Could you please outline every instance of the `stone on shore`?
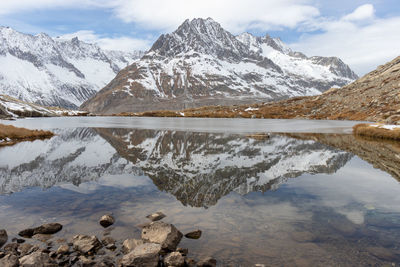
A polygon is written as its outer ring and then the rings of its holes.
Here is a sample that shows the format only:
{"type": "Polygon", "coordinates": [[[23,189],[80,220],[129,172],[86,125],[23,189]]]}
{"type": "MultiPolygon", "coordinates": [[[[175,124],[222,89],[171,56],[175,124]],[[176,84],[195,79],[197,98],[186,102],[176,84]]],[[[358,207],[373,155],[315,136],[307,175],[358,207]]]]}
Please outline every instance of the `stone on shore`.
{"type": "Polygon", "coordinates": [[[69,251],[69,246],[67,245],[61,245],[57,250],[57,254],[62,255],[67,254],[69,251]]]}
{"type": "Polygon", "coordinates": [[[122,247],[122,252],[125,254],[127,254],[134,250],[137,246],[142,245],[144,242],[142,240],[136,239],[128,239],[124,241],[122,247]]]}
{"type": "Polygon", "coordinates": [[[147,218],[154,222],[154,221],[158,221],[166,217],[166,215],[161,212],[157,212],[153,214],[151,214],[145,217],[147,218]]]}
{"type": "Polygon", "coordinates": [[[181,253],[177,252],[173,252],[169,254],[164,258],[164,264],[168,267],[181,267],[185,266],[185,258],[181,253]]]}
{"type": "Polygon", "coordinates": [[[104,226],[102,227],[106,228],[114,224],[115,222],[115,220],[113,216],[108,214],[106,215],[104,215],[101,217],[99,222],[101,226],[104,226]]]}
{"type": "Polygon", "coordinates": [[[144,244],[137,246],[134,250],[127,254],[123,257],[120,263],[123,267],[127,266],[150,267],[157,267],[158,265],[160,254],[161,249],[162,249],[160,244],[152,243],[144,243],[144,244]]]}
{"type": "Polygon", "coordinates": [[[178,231],[174,225],[158,221],[159,222],[152,222],[147,226],[142,229],[142,233],[141,238],[145,241],[153,243],[161,244],[163,250],[174,251],[177,247],[183,235],[180,231],[178,231]]]}
{"type": "Polygon", "coordinates": [[[2,229],[0,231],[0,249],[8,240],[8,236],[6,230],[2,229]]]}
{"type": "Polygon", "coordinates": [[[208,257],[206,258],[205,258],[197,263],[197,266],[200,267],[216,267],[216,264],[217,262],[214,258],[208,257]]]}
{"type": "Polygon", "coordinates": [[[0,266],[5,267],[18,267],[19,265],[19,261],[17,256],[12,254],[7,254],[7,255],[0,259],[0,266]]]}
{"type": "MultiPolygon", "coordinates": [[[[40,251],[36,251],[31,254],[24,256],[21,258],[19,260],[20,265],[24,267],[31,267],[44,266],[48,266],[53,263],[49,255],[40,251]]],[[[56,266],[58,265],[53,265],[56,266]]]]}
{"type": "Polygon", "coordinates": [[[185,233],[185,237],[191,239],[199,239],[201,237],[202,233],[202,231],[201,230],[197,230],[195,231],[190,232],[186,234],[185,233]]]}
{"type": "Polygon", "coordinates": [[[73,237],[72,241],[74,249],[78,251],[82,254],[94,253],[102,247],[102,243],[98,240],[96,236],[78,235],[77,235],[73,237]]]}

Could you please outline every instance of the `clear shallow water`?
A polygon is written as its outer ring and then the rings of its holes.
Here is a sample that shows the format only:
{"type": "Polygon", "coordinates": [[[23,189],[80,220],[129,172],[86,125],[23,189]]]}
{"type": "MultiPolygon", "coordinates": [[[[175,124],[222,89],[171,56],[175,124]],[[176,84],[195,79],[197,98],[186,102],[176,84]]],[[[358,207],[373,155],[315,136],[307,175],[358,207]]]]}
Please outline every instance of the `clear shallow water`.
{"type": "MultiPolygon", "coordinates": [[[[162,210],[167,216],[166,221],[175,224],[183,233],[198,228],[204,230],[200,240],[182,240],[181,247],[188,247],[192,257],[213,256],[223,265],[250,266],[256,263],[291,266],[329,266],[380,265],[400,263],[400,187],[396,176],[400,150],[397,144],[372,142],[354,139],[351,135],[327,135],[301,136],[272,134],[270,138],[260,140],[247,137],[244,133],[261,131],[241,121],[229,120],[232,125],[244,123],[246,129],[227,127],[226,132],[214,122],[201,130],[179,131],[152,129],[136,129],[129,125],[155,124],[155,120],[135,122],[126,119],[107,128],[107,120],[87,118],[83,124],[78,117],[78,122],[71,120],[40,119],[15,121],[19,125],[35,125],[56,131],[57,136],[47,141],[26,142],[0,149],[0,228],[5,228],[12,235],[25,228],[47,222],[57,221],[65,225],[59,236],[71,236],[77,233],[102,235],[102,230],[97,221],[104,213],[113,212],[117,220],[112,236],[119,239],[140,236],[140,229],[135,226],[146,221],[145,215],[162,210]],[[81,128],[82,124],[92,128],[81,128]]],[[[334,127],[346,130],[343,125],[323,122],[321,127],[335,133],[334,127]]],[[[287,130],[289,122],[283,121],[281,127],[287,130]]],[[[268,123],[261,120],[246,120],[262,122],[265,128],[268,123]]],[[[279,122],[273,121],[278,129],[279,122]]],[[[313,123],[315,130],[319,123],[313,123]]]]}

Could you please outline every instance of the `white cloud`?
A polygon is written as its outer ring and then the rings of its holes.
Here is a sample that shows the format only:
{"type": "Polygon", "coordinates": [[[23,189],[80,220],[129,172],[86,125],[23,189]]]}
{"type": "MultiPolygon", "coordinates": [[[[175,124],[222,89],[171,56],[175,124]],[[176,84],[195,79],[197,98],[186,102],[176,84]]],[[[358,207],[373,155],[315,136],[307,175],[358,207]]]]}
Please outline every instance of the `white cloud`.
{"type": "Polygon", "coordinates": [[[365,9],[364,5],[350,14],[338,20],[320,22],[319,28],[323,33],[304,34],[296,43],[290,45],[293,49],[304,52],[308,55],[337,56],[344,60],[355,71],[360,75],[364,75],[368,72],[400,55],[400,35],[396,34],[400,28],[400,17],[395,17],[383,19],[374,18],[373,6],[368,8],[370,12],[363,11],[359,11],[365,9]]]}
{"type": "Polygon", "coordinates": [[[85,42],[98,44],[101,48],[109,50],[118,50],[125,51],[129,52],[135,50],[147,50],[150,48],[152,41],[150,40],[130,38],[131,37],[122,37],[112,38],[104,37],[98,34],[93,31],[87,30],[84,30],[73,33],[61,35],[60,38],[65,39],[71,39],[75,37],[85,42]]]}
{"type": "Polygon", "coordinates": [[[374,17],[375,10],[373,5],[369,4],[366,4],[359,7],[353,12],[347,15],[343,18],[343,20],[356,21],[364,20],[366,19],[370,19],[374,17]]]}
{"type": "Polygon", "coordinates": [[[104,7],[112,7],[114,1],[106,0],[14,0],[10,1],[6,0],[0,0],[0,15],[9,14],[21,11],[29,11],[42,9],[61,8],[77,8],[77,7],[81,8],[104,7]]]}
{"type": "Polygon", "coordinates": [[[241,0],[201,0],[203,1],[193,0],[118,0],[114,10],[117,17],[121,18],[126,22],[134,22],[148,28],[164,30],[170,30],[174,29],[178,26],[186,19],[190,19],[198,17],[206,18],[211,17],[220,23],[229,30],[233,32],[241,32],[246,29],[259,28],[263,30],[284,27],[294,28],[300,23],[319,15],[318,9],[309,4],[311,0],[249,0],[245,1],[241,0]]]}

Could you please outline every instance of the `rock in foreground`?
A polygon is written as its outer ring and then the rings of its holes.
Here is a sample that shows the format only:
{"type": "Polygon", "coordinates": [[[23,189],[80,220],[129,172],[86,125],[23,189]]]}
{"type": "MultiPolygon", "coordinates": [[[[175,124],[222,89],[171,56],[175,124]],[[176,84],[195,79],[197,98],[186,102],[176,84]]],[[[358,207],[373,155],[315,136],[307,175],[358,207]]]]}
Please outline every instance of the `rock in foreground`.
{"type": "Polygon", "coordinates": [[[109,215],[104,215],[101,217],[99,222],[101,226],[104,226],[102,227],[106,228],[114,224],[115,222],[115,220],[113,216],[108,214],[109,215]]]}
{"type": "Polygon", "coordinates": [[[151,266],[157,267],[159,261],[161,249],[162,249],[160,244],[150,243],[146,243],[136,247],[133,251],[123,257],[121,261],[121,265],[124,266],[134,266],[153,267],[151,266]]]}
{"type": "Polygon", "coordinates": [[[1,231],[0,229],[0,249],[8,240],[8,236],[6,230],[2,229],[1,231]]]}
{"type": "Polygon", "coordinates": [[[142,239],[145,241],[154,243],[161,244],[163,250],[174,251],[181,240],[183,234],[179,231],[172,224],[168,224],[163,222],[153,222],[146,226],[142,230],[142,239]]]}
{"type": "Polygon", "coordinates": [[[31,238],[34,235],[40,234],[41,235],[49,235],[54,234],[58,232],[62,229],[62,225],[58,223],[47,223],[49,224],[44,224],[38,227],[34,228],[30,228],[23,230],[18,233],[20,236],[25,237],[31,238]]]}
{"type": "Polygon", "coordinates": [[[99,249],[103,246],[102,245],[96,236],[78,235],[77,235],[73,237],[72,241],[74,249],[78,251],[83,254],[88,254],[89,252],[94,253],[99,249]]]}
{"type": "Polygon", "coordinates": [[[201,237],[202,233],[202,231],[201,230],[197,230],[195,231],[190,232],[186,234],[185,233],[185,237],[191,239],[199,239],[201,237]]]}

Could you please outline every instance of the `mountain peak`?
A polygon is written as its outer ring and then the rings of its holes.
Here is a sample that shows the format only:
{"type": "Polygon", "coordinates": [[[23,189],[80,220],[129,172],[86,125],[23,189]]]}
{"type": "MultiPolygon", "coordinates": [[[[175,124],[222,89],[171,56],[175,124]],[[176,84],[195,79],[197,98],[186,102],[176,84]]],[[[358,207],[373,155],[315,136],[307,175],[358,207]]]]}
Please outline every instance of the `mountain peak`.
{"type": "Polygon", "coordinates": [[[248,54],[248,50],[245,45],[238,41],[234,35],[222,28],[222,26],[211,18],[204,19],[202,18],[196,18],[191,20],[187,19],[179,26],[177,30],[169,34],[161,35],[150,50],[161,56],[172,57],[184,53],[192,51],[202,54],[217,56],[219,58],[234,60],[241,56],[248,54]]]}

